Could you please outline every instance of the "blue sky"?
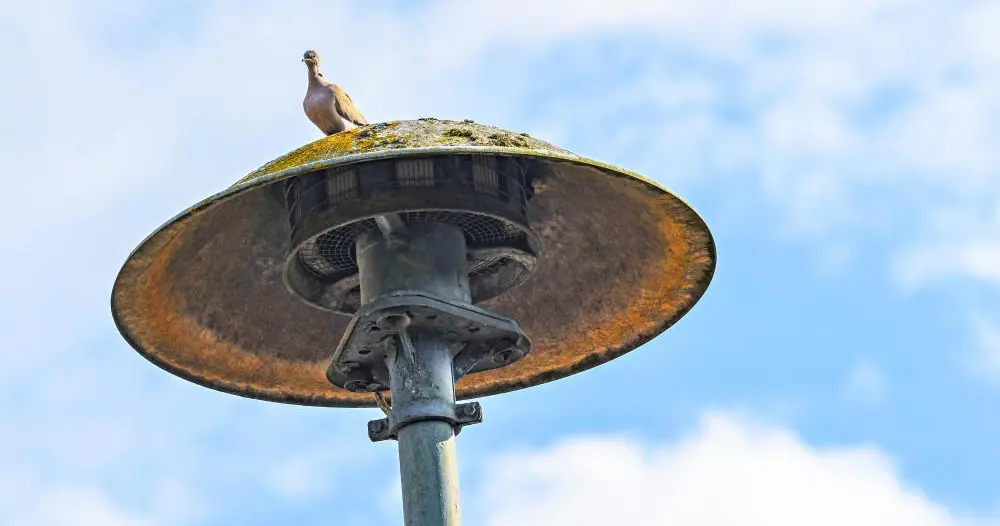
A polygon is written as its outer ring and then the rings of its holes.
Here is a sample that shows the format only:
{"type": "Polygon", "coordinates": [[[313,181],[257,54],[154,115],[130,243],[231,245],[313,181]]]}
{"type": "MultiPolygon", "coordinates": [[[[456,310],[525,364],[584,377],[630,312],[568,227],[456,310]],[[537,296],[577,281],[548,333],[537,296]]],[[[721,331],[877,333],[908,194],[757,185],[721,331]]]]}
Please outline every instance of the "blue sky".
{"type": "Polygon", "coordinates": [[[108,305],[112,279],[131,249],[164,220],[271,159],[321,135],[300,113],[306,75],[299,59],[307,47],[324,54],[324,74],[345,88],[370,121],[424,117],[465,118],[526,132],[582,154],[639,171],[678,192],[704,216],[719,243],[719,271],[705,298],[674,328],[634,353],[584,374],[526,391],[483,399],[486,423],[463,432],[458,443],[466,524],[576,524],[799,525],[1000,525],[1000,154],[1000,3],[983,1],[839,0],[743,2],[679,0],[555,3],[424,2],[157,2],[38,0],[0,6],[0,141],[8,199],[0,210],[0,317],[5,337],[0,343],[0,523],[18,526],[275,524],[344,525],[400,522],[395,447],[364,437],[373,410],[330,410],[274,405],[216,393],[172,377],[143,361],[115,332],[108,305]]]}

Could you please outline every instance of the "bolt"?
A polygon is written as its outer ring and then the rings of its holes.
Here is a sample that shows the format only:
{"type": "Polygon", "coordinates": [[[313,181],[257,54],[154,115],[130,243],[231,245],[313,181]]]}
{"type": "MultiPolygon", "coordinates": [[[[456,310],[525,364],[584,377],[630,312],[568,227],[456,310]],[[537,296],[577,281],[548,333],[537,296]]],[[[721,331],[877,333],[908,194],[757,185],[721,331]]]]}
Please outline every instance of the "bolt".
{"type": "Polygon", "coordinates": [[[348,374],[358,368],[360,364],[353,362],[343,362],[336,365],[339,371],[344,374],[348,374]]]}
{"type": "Polygon", "coordinates": [[[388,314],[379,319],[378,325],[385,330],[396,332],[405,330],[410,324],[411,320],[409,316],[404,313],[391,313],[393,314],[388,314]]]}
{"type": "Polygon", "coordinates": [[[356,380],[350,380],[345,383],[344,388],[349,391],[356,392],[365,391],[367,388],[368,382],[364,380],[356,380]]]}
{"type": "Polygon", "coordinates": [[[523,357],[524,355],[523,351],[515,347],[507,347],[495,352],[492,357],[492,361],[496,364],[501,365],[506,365],[515,361],[523,357]]]}
{"type": "Polygon", "coordinates": [[[369,431],[370,434],[379,434],[383,432],[385,428],[385,420],[373,420],[368,423],[369,431]]]}
{"type": "Polygon", "coordinates": [[[513,351],[510,349],[505,349],[494,354],[492,361],[497,364],[505,364],[509,362],[513,355],[513,351]]]}
{"type": "Polygon", "coordinates": [[[475,417],[479,411],[479,407],[476,403],[472,403],[467,405],[463,408],[463,413],[468,417],[475,417]]]}

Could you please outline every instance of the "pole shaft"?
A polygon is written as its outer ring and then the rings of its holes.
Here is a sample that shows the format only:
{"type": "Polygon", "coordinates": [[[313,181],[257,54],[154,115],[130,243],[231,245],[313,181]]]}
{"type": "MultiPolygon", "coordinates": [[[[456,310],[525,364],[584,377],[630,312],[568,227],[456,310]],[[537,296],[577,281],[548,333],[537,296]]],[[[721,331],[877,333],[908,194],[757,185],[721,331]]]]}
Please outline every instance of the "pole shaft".
{"type": "Polygon", "coordinates": [[[405,526],[445,525],[460,526],[459,499],[454,433],[449,423],[437,421],[425,421],[411,424],[401,429],[398,434],[400,467],[405,526]]]}
{"type": "MultiPolygon", "coordinates": [[[[397,435],[404,510],[404,522],[406,526],[460,525],[458,480],[453,427],[448,422],[427,420],[412,423],[401,428],[397,435]]],[[[455,402],[450,351],[432,335],[419,335],[414,344],[417,352],[414,365],[403,353],[397,353],[390,369],[394,407],[409,403],[426,403],[455,402]]]]}
{"type": "MultiPolygon", "coordinates": [[[[410,291],[431,293],[449,301],[470,302],[465,240],[462,230],[454,225],[425,223],[407,226],[405,243],[392,242],[376,230],[358,238],[357,249],[362,301],[367,303],[387,294],[410,291]]],[[[400,428],[397,434],[402,489],[404,520],[405,526],[456,526],[460,524],[458,480],[453,428],[450,423],[438,420],[423,420],[410,423],[400,428]]],[[[388,359],[392,407],[393,412],[414,405],[438,406],[455,404],[452,349],[435,334],[411,330],[406,334],[412,341],[415,352],[411,356],[400,347],[388,359]]]]}

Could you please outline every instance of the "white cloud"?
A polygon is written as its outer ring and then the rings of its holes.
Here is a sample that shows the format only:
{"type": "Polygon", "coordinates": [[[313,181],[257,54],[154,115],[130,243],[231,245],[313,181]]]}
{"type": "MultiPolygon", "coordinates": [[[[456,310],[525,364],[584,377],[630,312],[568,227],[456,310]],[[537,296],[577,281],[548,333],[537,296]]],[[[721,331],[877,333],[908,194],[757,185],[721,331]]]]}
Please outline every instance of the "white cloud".
{"type": "Polygon", "coordinates": [[[10,510],[5,523],[14,526],[67,526],[90,525],[113,526],[155,526],[161,523],[144,516],[123,509],[110,500],[108,496],[96,489],[88,487],[56,487],[43,494],[17,502],[17,508],[10,510]]]}
{"type": "Polygon", "coordinates": [[[366,451],[348,451],[341,447],[331,447],[327,440],[318,440],[317,443],[301,443],[291,452],[274,462],[261,461],[272,466],[266,471],[264,482],[270,489],[285,497],[301,499],[321,495],[329,495],[339,487],[340,477],[330,475],[344,469],[348,465],[355,465],[363,458],[370,458],[376,451],[370,448],[366,451]]]}
{"type": "Polygon", "coordinates": [[[870,361],[862,360],[854,365],[846,378],[843,390],[845,397],[852,402],[868,405],[875,405],[884,401],[889,387],[888,380],[880,367],[870,361]]]}
{"type": "Polygon", "coordinates": [[[969,361],[972,371],[978,375],[995,380],[1000,381],[1000,318],[985,316],[977,313],[972,320],[972,328],[977,348],[969,361]]]}
{"type": "Polygon", "coordinates": [[[933,210],[929,217],[934,235],[922,243],[914,246],[899,254],[895,262],[897,273],[905,286],[914,287],[949,278],[963,278],[981,282],[989,286],[1000,287],[1000,194],[995,200],[985,206],[960,209],[933,210]]]}
{"type": "Polygon", "coordinates": [[[786,430],[762,426],[721,414],[705,415],[698,432],[675,443],[654,445],[624,438],[586,437],[567,440],[545,449],[504,455],[490,464],[480,493],[473,497],[476,522],[492,526],[569,524],[580,525],[628,524],[637,525],[730,526],[868,525],[947,526],[993,523],[987,518],[961,517],[901,479],[890,458],[872,447],[816,448],[805,443],[786,430]]]}
{"type": "MultiPolygon", "coordinates": [[[[623,151],[646,150],[644,164],[680,166],[697,176],[718,163],[736,166],[740,174],[755,173],[771,205],[784,210],[789,229],[815,235],[844,226],[887,232],[901,228],[898,205],[866,197],[873,188],[884,194],[931,194],[944,206],[962,207],[969,195],[1000,194],[995,177],[998,161],[990,152],[997,139],[998,77],[984,66],[995,60],[996,37],[985,20],[997,17],[997,9],[974,2],[946,8],[939,2],[890,0],[797,3],[775,0],[762,4],[681,1],[581,2],[572,9],[518,0],[499,10],[491,3],[442,1],[405,13],[318,3],[296,9],[264,1],[247,7],[222,2],[195,10],[182,40],[168,33],[142,46],[111,48],[94,34],[114,19],[124,27],[143,18],[143,9],[125,2],[106,1],[96,10],[82,3],[52,2],[40,18],[38,4],[9,8],[19,30],[8,37],[18,51],[14,66],[18,82],[4,99],[19,128],[12,173],[45,173],[57,191],[46,197],[54,213],[41,218],[49,229],[98,211],[109,201],[136,194],[135,186],[185,185],[194,196],[218,188],[266,159],[247,158],[246,150],[275,155],[316,135],[298,109],[303,72],[296,58],[305,46],[328,50],[328,75],[344,84],[373,120],[430,115],[514,119],[530,131],[543,130],[588,147],[600,138],[601,150],[614,158],[623,151]],[[610,84],[597,91],[575,88],[540,100],[524,96],[535,88],[560,84],[537,61],[566,39],[641,35],[646,53],[627,59],[641,74],[618,78],[602,57],[584,53],[581,66],[610,84]],[[695,57],[731,73],[727,75],[679,69],[668,58],[681,54],[695,57]],[[486,59],[509,72],[493,90],[474,74],[486,59]],[[620,142],[578,132],[593,128],[585,119],[613,122],[620,142]],[[732,125],[717,113],[735,102],[751,108],[747,123],[732,125]],[[637,103],[649,114],[669,113],[656,122],[616,118],[637,103]],[[894,89],[902,91],[893,111],[878,107],[881,92],[894,89]],[[60,82],[44,82],[49,68],[74,82],[69,94],[60,82]],[[351,20],[331,35],[325,20],[351,20]],[[770,38],[790,43],[776,50],[760,43],[770,38]],[[53,151],[53,144],[70,139],[69,151],[53,151]]],[[[9,220],[24,216],[31,201],[2,211],[9,220]]],[[[656,170],[673,178],[684,171],[667,167],[656,170]]],[[[36,180],[27,177],[20,185],[27,194],[36,180]]]]}
{"type": "Polygon", "coordinates": [[[1000,194],[985,206],[938,210],[931,215],[932,235],[897,254],[893,264],[899,281],[909,291],[945,283],[962,285],[968,299],[968,323],[971,329],[971,338],[964,347],[972,348],[962,358],[974,376],[993,381],[1000,381],[1000,325],[997,316],[986,315],[982,312],[1000,312],[1000,194]]]}
{"type": "Polygon", "coordinates": [[[266,480],[269,485],[282,494],[293,496],[312,493],[317,490],[316,484],[321,478],[317,472],[317,467],[307,458],[292,458],[286,460],[272,470],[266,480]]]}
{"type": "Polygon", "coordinates": [[[936,278],[948,278],[952,277],[967,278],[985,282],[989,285],[1000,286],[1000,239],[973,239],[949,241],[912,247],[901,255],[898,265],[903,281],[910,285],[922,284],[936,278]]]}

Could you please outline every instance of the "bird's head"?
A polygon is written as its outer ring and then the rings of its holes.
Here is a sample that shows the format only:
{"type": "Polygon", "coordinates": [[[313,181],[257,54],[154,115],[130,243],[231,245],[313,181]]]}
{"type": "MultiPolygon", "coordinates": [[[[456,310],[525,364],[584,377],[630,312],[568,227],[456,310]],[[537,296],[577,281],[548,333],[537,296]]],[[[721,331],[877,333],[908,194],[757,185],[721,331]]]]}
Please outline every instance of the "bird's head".
{"type": "Polygon", "coordinates": [[[308,50],[304,52],[302,61],[308,66],[318,66],[320,60],[319,56],[316,51],[312,50],[308,50]]]}

